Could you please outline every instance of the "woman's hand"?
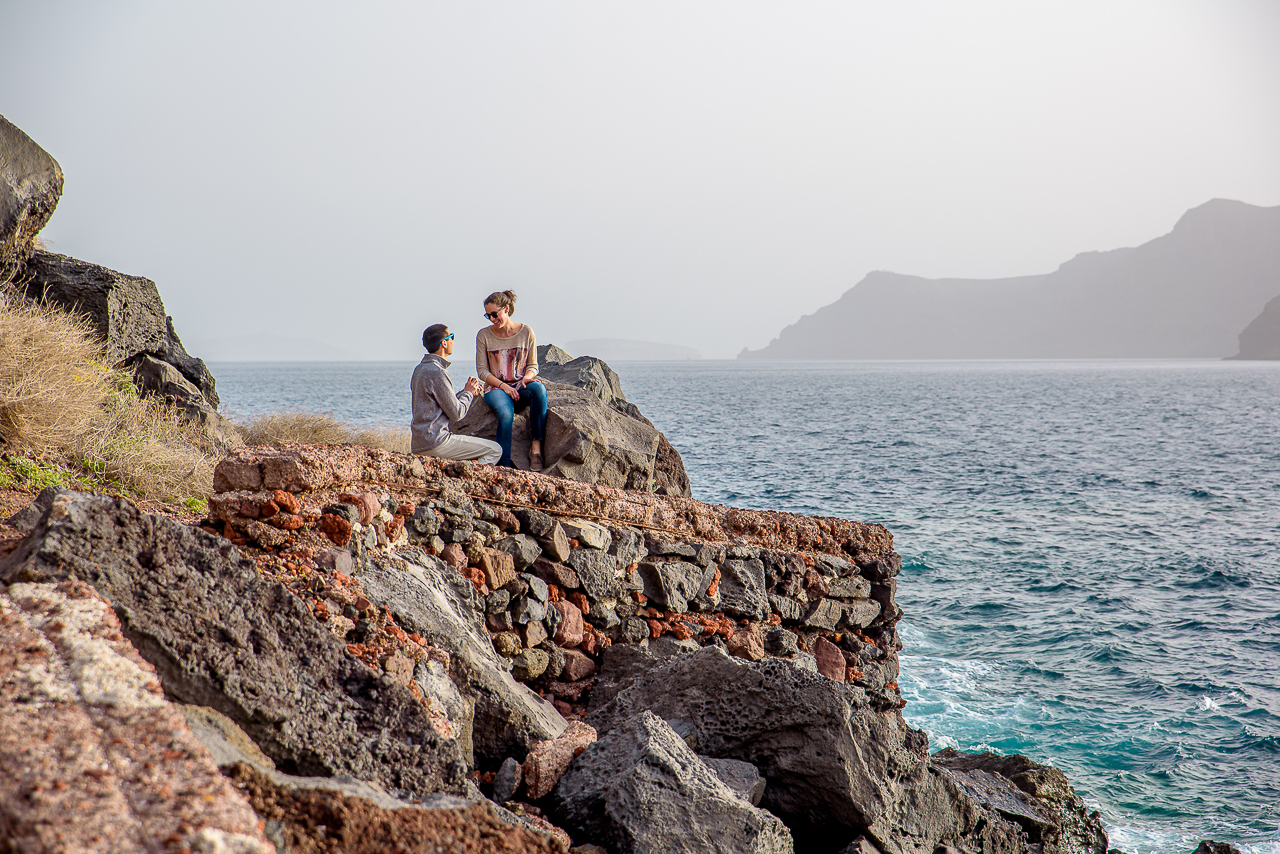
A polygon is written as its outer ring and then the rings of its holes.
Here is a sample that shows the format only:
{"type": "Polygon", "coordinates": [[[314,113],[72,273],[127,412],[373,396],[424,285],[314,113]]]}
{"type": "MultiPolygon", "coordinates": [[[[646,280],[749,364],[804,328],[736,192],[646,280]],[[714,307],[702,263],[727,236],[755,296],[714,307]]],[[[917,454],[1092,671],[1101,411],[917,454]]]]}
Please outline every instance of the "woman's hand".
{"type": "Polygon", "coordinates": [[[519,401],[519,392],[517,388],[513,386],[507,386],[502,390],[510,396],[513,401],[519,401]]]}

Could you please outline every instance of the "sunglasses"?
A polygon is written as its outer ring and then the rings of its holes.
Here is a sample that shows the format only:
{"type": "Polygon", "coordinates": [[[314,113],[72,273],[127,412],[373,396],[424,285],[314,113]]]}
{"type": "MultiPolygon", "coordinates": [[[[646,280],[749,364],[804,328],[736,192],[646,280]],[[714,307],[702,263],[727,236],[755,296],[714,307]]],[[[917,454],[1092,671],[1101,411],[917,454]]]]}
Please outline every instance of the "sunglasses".
{"type": "Polygon", "coordinates": [[[500,315],[500,311],[495,311],[491,312],[488,312],[483,315],[490,320],[496,320],[500,315]]]}
{"type": "Polygon", "coordinates": [[[449,334],[442,339],[442,344],[444,341],[448,341],[454,339],[455,335],[452,333],[449,334]]]}

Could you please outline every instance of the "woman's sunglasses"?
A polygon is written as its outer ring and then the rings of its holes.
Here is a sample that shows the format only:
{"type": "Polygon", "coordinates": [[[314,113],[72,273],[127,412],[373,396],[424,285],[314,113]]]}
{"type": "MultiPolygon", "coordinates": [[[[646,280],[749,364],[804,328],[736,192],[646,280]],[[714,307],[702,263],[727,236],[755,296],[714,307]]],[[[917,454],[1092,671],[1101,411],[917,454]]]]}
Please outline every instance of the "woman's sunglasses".
{"type": "Polygon", "coordinates": [[[490,320],[496,320],[500,315],[500,311],[495,311],[491,312],[488,312],[483,315],[490,320]]]}

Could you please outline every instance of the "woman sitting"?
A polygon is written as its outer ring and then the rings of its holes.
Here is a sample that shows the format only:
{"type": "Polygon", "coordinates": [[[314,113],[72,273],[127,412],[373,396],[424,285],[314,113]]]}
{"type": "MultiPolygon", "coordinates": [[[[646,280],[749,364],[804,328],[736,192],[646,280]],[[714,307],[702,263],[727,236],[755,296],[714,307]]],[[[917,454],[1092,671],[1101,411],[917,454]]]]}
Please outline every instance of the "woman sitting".
{"type": "Polygon", "coordinates": [[[515,413],[528,406],[531,441],[529,456],[531,471],[543,470],[542,447],[547,409],[546,390],[542,383],[532,381],[538,372],[536,338],[530,326],[511,321],[517,295],[508,290],[491,294],[484,302],[485,315],[491,326],[478,330],[476,342],[477,374],[489,389],[483,397],[497,417],[497,441],[501,448],[500,466],[512,467],[512,426],[515,413]]]}

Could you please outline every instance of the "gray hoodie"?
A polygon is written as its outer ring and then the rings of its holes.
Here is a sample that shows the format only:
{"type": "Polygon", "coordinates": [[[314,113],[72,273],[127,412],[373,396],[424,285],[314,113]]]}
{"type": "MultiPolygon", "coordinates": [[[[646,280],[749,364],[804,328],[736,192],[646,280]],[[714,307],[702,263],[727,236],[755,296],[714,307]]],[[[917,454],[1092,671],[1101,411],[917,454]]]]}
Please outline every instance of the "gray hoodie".
{"type": "Polygon", "coordinates": [[[411,383],[412,400],[411,449],[415,454],[433,449],[450,437],[449,422],[461,419],[467,412],[475,397],[468,391],[455,392],[447,370],[451,363],[436,354],[426,354],[413,372],[411,383]]]}

